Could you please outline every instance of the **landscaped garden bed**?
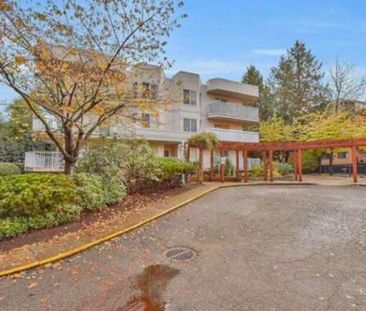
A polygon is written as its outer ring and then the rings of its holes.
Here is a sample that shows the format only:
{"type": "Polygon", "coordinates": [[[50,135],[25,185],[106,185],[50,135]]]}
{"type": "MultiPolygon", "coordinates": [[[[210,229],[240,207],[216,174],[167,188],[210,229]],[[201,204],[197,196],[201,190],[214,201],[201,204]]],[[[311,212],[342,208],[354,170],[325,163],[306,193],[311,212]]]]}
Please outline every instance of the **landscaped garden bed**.
{"type": "Polygon", "coordinates": [[[136,201],[139,195],[148,194],[149,198],[154,193],[167,190],[181,186],[182,175],[194,173],[195,168],[192,164],[175,159],[157,157],[148,144],[141,140],[116,140],[105,141],[87,148],[73,176],[69,176],[62,174],[5,174],[0,179],[0,240],[8,239],[35,230],[39,230],[81,220],[92,213],[103,211],[100,215],[112,214],[116,205],[128,206],[128,199],[136,201]]]}
{"type": "Polygon", "coordinates": [[[7,239],[0,241],[0,252],[8,251],[25,245],[29,245],[35,243],[47,241],[70,233],[76,233],[81,230],[85,229],[89,229],[93,227],[99,228],[109,224],[114,218],[122,217],[127,213],[137,209],[147,209],[155,205],[159,205],[164,201],[168,201],[169,199],[200,186],[192,183],[181,187],[170,189],[161,190],[147,194],[141,194],[137,193],[128,195],[120,202],[109,206],[108,209],[104,209],[97,211],[87,211],[81,214],[80,218],[77,220],[44,229],[36,230],[22,234],[11,239],[7,239]]]}

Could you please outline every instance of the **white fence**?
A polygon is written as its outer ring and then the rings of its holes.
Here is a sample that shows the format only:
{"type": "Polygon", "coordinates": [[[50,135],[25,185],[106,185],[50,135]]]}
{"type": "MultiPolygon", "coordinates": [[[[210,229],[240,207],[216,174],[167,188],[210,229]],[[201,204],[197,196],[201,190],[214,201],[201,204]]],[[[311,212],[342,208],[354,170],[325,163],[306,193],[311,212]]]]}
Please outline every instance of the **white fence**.
{"type": "Polygon", "coordinates": [[[64,167],[64,162],[62,154],[59,152],[35,151],[25,152],[25,171],[49,172],[59,172],[63,171],[64,167]]]}

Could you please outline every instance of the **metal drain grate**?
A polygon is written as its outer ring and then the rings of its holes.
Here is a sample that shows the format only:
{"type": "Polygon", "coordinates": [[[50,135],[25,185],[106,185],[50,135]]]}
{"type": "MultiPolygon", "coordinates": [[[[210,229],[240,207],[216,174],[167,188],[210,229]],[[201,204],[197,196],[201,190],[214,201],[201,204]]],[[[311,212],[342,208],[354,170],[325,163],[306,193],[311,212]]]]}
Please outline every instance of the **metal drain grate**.
{"type": "Polygon", "coordinates": [[[174,248],[169,249],[165,252],[165,256],[170,260],[175,261],[186,261],[191,260],[196,256],[196,252],[193,250],[188,248],[182,247],[176,247],[174,248]]]}

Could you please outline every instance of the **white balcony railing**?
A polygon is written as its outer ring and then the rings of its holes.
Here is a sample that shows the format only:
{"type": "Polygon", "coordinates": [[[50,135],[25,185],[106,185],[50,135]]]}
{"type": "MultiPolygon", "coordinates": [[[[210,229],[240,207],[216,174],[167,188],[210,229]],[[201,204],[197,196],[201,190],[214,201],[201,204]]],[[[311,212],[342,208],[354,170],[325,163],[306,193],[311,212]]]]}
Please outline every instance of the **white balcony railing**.
{"type": "Polygon", "coordinates": [[[217,136],[220,141],[225,141],[242,142],[255,143],[259,142],[259,133],[255,132],[245,131],[227,129],[211,128],[206,128],[205,131],[213,132],[217,136]]]}
{"type": "Polygon", "coordinates": [[[186,140],[193,133],[187,132],[179,131],[173,131],[168,129],[146,128],[127,128],[116,126],[114,126],[112,130],[113,134],[117,136],[127,136],[131,135],[143,138],[150,141],[157,141],[176,142],[180,142],[186,140]]]}
{"type": "Polygon", "coordinates": [[[25,152],[25,168],[24,166],[25,171],[50,172],[59,172],[63,171],[64,167],[64,162],[62,154],[59,152],[35,151],[25,152]]]}
{"type": "Polygon", "coordinates": [[[237,104],[219,102],[209,103],[208,107],[207,118],[217,118],[232,119],[246,121],[255,122],[259,122],[259,116],[257,107],[249,106],[245,106],[237,104]]]}

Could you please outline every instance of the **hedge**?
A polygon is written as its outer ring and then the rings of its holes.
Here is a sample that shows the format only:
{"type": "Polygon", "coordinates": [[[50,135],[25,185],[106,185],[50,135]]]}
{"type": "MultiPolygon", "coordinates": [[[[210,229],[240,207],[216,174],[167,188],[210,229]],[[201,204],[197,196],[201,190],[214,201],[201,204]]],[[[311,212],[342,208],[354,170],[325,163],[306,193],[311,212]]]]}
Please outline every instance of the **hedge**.
{"type": "Polygon", "coordinates": [[[21,171],[17,164],[6,162],[0,162],[0,176],[16,175],[21,173],[21,171]]]}

